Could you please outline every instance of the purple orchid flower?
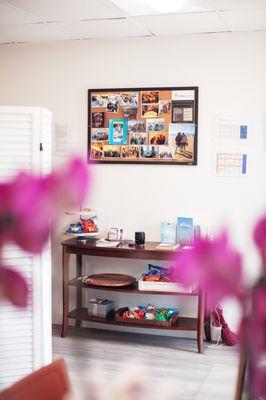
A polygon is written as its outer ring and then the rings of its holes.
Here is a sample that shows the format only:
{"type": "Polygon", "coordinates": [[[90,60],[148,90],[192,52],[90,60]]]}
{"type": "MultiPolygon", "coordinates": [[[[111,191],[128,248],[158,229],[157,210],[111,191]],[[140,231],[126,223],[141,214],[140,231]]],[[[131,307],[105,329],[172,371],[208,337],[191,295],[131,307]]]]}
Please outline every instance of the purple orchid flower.
{"type": "Polygon", "coordinates": [[[258,222],[255,227],[253,235],[254,240],[259,250],[262,260],[264,269],[264,273],[266,273],[266,215],[264,215],[258,222]]]}
{"type": "Polygon", "coordinates": [[[213,308],[223,298],[229,296],[233,296],[242,301],[243,291],[243,276],[241,255],[236,250],[232,248],[228,241],[228,237],[226,233],[222,233],[219,237],[214,240],[206,239],[200,239],[196,240],[192,249],[182,251],[180,255],[178,253],[175,264],[175,274],[177,280],[187,286],[193,284],[197,284],[201,287],[205,287],[207,294],[207,299],[209,308],[213,308]]]}
{"type": "MultiPolygon", "coordinates": [[[[40,253],[48,238],[52,224],[56,219],[57,215],[66,208],[74,207],[78,207],[85,197],[87,193],[89,182],[89,178],[87,165],[80,158],[74,158],[65,169],[51,174],[44,177],[35,177],[24,172],[19,174],[12,182],[8,183],[0,184],[0,250],[5,242],[14,242],[24,250],[33,253],[40,253]]],[[[25,306],[27,297],[26,283],[20,274],[1,265],[0,259],[0,297],[6,296],[14,305],[25,306]]]]}

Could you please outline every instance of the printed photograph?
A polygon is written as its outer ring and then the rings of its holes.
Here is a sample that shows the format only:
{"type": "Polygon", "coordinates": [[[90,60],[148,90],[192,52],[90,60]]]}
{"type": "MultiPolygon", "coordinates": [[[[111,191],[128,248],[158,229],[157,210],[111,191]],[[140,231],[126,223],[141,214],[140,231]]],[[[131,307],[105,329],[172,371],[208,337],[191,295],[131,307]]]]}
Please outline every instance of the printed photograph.
{"type": "Polygon", "coordinates": [[[165,129],[165,120],[162,118],[153,118],[151,119],[147,119],[146,122],[146,130],[149,132],[163,132],[165,129]]]}
{"type": "Polygon", "coordinates": [[[175,123],[190,122],[190,123],[194,121],[194,105],[193,101],[188,101],[184,102],[180,101],[173,101],[172,104],[172,122],[175,123]]]}
{"type": "Polygon", "coordinates": [[[92,95],[91,102],[91,107],[106,107],[108,99],[108,95],[106,94],[95,94],[97,95],[92,95]]]}
{"type": "Polygon", "coordinates": [[[141,146],[141,152],[140,156],[143,158],[152,159],[157,158],[158,152],[158,147],[154,146],[141,146]]]}
{"type": "Polygon", "coordinates": [[[103,148],[103,157],[106,158],[119,158],[121,153],[121,146],[109,145],[104,145],[103,148]]]}
{"type": "Polygon", "coordinates": [[[92,142],[91,147],[91,159],[95,160],[99,160],[103,158],[103,144],[101,143],[95,142],[97,143],[92,142]]]}
{"type": "Polygon", "coordinates": [[[145,121],[137,120],[129,120],[128,123],[128,131],[129,133],[138,132],[145,132],[145,121]]]}
{"type": "Polygon", "coordinates": [[[108,141],[109,137],[109,129],[107,128],[95,128],[91,130],[91,140],[94,141],[108,141]]]}
{"type": "Polygon", "coordinates": [[[121,95],[113,94],[108,94],[108,99],[106,107],[107,113],[118,113],[119,104],[120,96],[121,95]]]}
{"type": "Polygon", "coordinates": [[[129,106],[133,107],[137,107],[138,105],[138,93],[136,92],[130,92],[126,93],[121,93],[120,98],[120,105],[123,107],[129,107],[129,106]]]}
{"type": "Polygon", "coordinates": [[[149,118],[159,117],[158,116],[159,112],[159,108],[158,104],[144,104],[146,105],[142,105],[141,112],[142,117],[149,118]]]}
{"type": "Polygon", "coordinates": [[[173,159],[174,157],[174,153],[175,149],[171,147],[167,146],[160,146],[159,149],[159,158],[162,159],[173,159]]]}
{"type": "Polygon", "coordinates": [[[170,100],[159,100],[159,114],[165,114],[170,112],[171,102],[170,100]]]}
{"type": "Polygon", "coordinates": [[[146,104],[157,103],[159,102],[159,91],[143,91],[142,93],[141,91],[141,96],[142,104],[146,104]]]}
{"type": "Polygon", "coordinates": [[[128,107],[123,107],[123,114],[125,119],[129,120],[133,120],[137,118],[138,107],[137,109],[137,107],[129,106],[130,107],[126,106],[128,107]]]}
{"type": "Polygon", "coordinates": [[[104,116],[104,112],[93,112],[92,115],[92,128],[103,128],[104,126],[104,120],[105,122],[104,116]]]}
{"type": "Polygon", "coordinates": [[[109,143],[113,145],[118,144],[126,144],[128,136],[127,135],[127,121],[123,119],[111,119],[113,120],[109,120],[109,143]]]}
{"type": "Polygon", "coordinates": [[[175,158],[182,162],[189,161],[194,161],[194,145],[195,129],[195,125],[187,123],[185,124],[175,124],[171,123],[169,126],[169,143],[170,147],[175,149],[174,152],[174,158],[175,158]]]}
{"type": "Polygon", "coordinates": [[[133,145],[148,145],[148,134],[145,132],[134,132],[130,134],[130,144],[133,145]]]}
{"type": "Polygon", "coordinates": [[[151,133],[149,136],[149,144],[152,145],[163,145],[167,144],[167,136],[169,136],[165,133],[161,132],[162,133],[151,133]]]}
{"type": "Polygon", "coordinates": [[[139,158],[140,150],[139,150],[140,148],[136,146],[122,146],[122,149],[121,154],[122,158],[139,158]]]}

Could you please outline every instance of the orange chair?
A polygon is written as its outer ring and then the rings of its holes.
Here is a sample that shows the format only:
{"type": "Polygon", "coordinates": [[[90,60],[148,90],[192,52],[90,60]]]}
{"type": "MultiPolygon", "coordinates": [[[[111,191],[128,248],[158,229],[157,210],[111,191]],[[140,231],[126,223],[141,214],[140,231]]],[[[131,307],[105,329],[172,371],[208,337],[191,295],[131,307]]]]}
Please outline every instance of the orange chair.
{"type": "Polygon", "coordinates": [[[60,359],[38,370],[16,383],[14,385],[0,393],[0,400],[62,400],[67,393],[70,392],[70,384],[65,363],[63,359],[60,359]]]}

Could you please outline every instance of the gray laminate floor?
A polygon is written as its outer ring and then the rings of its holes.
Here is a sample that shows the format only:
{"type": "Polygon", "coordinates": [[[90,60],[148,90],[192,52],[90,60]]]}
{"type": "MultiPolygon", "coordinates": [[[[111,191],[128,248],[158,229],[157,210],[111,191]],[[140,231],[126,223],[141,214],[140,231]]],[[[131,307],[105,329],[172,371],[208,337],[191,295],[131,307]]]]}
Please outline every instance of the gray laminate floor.
{"type": "Polygon", "coordinates": [[[124,383],[127,367],[132,375],[132,365],[128,366],[134,359],[138,374],[157,391],[156,399],[175,400],[233,400],[237,373],[238,355],[236,350],[230,347],[214,348],[206,348],[205,354],[197,354],[196,349],[196,341],[189,339],[181,339],[148,335],[105,331],[86,328],[69,328],[68,336],[62,340],[59,328],[55,326],[53,334],[53,353],[54,359],[62,357],[66,360],[68,367],[71,381],[74,389],[89,381],[91,376],[97,374],[98,381],[106,387],[118,377],[124,383]],[[165,393],[166,387],[175,396],[168,396],[158,395],[158,393],[165,393]],[[140,362],[143,367],[138,367],[140,362]]]}

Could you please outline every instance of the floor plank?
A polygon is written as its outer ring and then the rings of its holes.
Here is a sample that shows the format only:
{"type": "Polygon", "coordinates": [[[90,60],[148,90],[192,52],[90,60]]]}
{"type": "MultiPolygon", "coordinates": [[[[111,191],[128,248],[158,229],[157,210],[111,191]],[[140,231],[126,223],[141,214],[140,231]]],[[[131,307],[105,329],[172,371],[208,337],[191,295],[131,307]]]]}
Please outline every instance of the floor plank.
{"type": "Polygon", "coordinates": [[[177,394],[179,400],[233,400],[236,381],[238,362],[238,354],[236,349],[228,347],[216,348],[208,348],[205,344],[205,354],[198,354],[195,340],[139,334],[115,332],[85,328],[77,329],[70,326],[68,336],[62,340],[59,327],[53,327],[53,353],[54,359],[64,357],[67,363],[72,384],[74,388],[79,388],[88,382],[88,377],[94,375],[101,384],[108,385],[121,374],[125,373],[126,368],[133,368],[128,366],[134,360],[137,369],[141,363],[141,377],[158,391],[166,387],[172,392],[177,394]]]}

